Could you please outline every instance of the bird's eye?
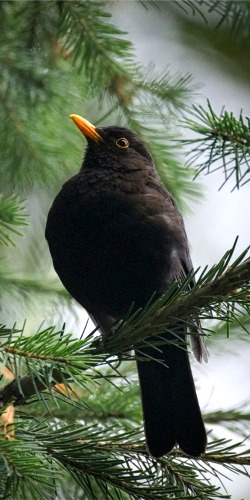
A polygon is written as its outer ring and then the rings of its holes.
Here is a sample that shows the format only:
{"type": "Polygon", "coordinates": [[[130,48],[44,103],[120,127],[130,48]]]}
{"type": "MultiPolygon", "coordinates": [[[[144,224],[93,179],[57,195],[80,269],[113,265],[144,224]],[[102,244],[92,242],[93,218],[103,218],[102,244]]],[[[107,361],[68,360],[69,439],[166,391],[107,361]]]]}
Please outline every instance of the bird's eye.
{"type": "Polygon", "coordinates": [[[116,144],[119,148],[128,148],[129,146],[129,141],[125,138],[122,137],[122,138],[117,139],[116,144]]]}

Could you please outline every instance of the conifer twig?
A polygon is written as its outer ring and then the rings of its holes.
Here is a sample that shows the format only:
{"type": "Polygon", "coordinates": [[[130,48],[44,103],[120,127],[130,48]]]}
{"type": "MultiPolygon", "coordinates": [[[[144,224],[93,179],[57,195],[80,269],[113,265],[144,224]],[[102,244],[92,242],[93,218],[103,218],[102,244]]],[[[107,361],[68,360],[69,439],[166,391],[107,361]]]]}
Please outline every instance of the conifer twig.
{"type": "MultiPolygon", "coordinates": [[[[93,345],[86,347],[86,355],[90,347],[92,355],[102,352],[105,360],[106,356],[128,350],[132,345],[137,344],[154,333],[155,334],[162,332],[164,327],[169,329],[177,318],[184,321],[190,316],[196,316],[198,311],[227,302],[239,302],[244,306],[244,302],[249,303],[249,296],[243,288],[250,282],[250,257],[238,265],[235,264],[246,254],[245,250],[232,266],[219,274],[218,269],[222,264],[224,257],[220,263],[201,278],[205,281],[211,273],[216,275],[208,282],[200,285],[199,281],[191,292],[183,293],[177,292],[177,300],[170,301],[161,307],[153,308],[153,312],[148,314],[143,311],[142,319],[135,318],[135,322],[125,323],[107,342],[105,349],[106,354],[98,347],[93,352],[93,345]]],[[[45,373],[37,375],[31,374],[20,379],[16,379],[0,391],[0,401],[2,406],[11,402],[17,405],[23,404],[25,400],[38,392],[46,389],[48,380],[45,373]]],[[[75,367],[75,362],[62,358],[55,357],[55,361],[60,362],[60,370],[52,367],[52,386],[70,378],[70,366],[75,367]]],[[[34,358],[43,361],[48,359],[41,353],[27,352],[2,344],[2,350],[13,355],[34,358]]],[[[231,257],[233,249],[228,254],[231,257]]],[[[96,362],[100,362],[100,358],[96,362]]]]}
{"type": "Polygon", "coordinates": [[[120,351],[130,346],[143,340],[151,334],[153,329],[154,334],[162,332],[163,326],[170,326],[176,319],[183,320],[189,316],[197,316],[200,310],[208,308],[212,306],[228,302],[235,302],[245,300],[248,304],[250,297],[247,292],[242,294],[242,287],[248,284],[250,280],[250,257],[238,266],[233,266],[227,270],[216,279],[202,285],[197,284],[192,291],[179,296],[172,302],[154,310],[152,314],[147,317],[147,321],[140,330],[140,334],[135,328],[134,334],[124,335],[119,339],[118,335],[114,336],[108,344],[108,347],[112,348],[118,343],[120,351]]]}
{"type": "MultiPolygon", "coordinates": [[[[0,408],[12,402],[16,406],[25,404],[26,401],[38,392],[41,392],[47,389],[46,378],[45,376],[41,375],[34,381],[34,377],[30,375],[26,375],[19,379],[15,379],[10,383],[0,390],[0,408]]],[[[66,373],[63,377],[62,374],[59,370],[53,369],[53,386],[59,383],[62,383],[67,376],[66,373]]]]}
{"type": "Polygon", "coordinates": [[[235,178],[233,189],[238,188],[249,182],[250,172],[250,131],[249,127],[250,123],[249,117],[244,117],[241,111],[239,118],[223,109],[219,116],[214,110],[210,102],[208,101],[206,110],[203,106],[193,106],[192,114],[195,119],[188,117],[185,120],[185,125],[196,134],[198,134],[198,138],[181,141],[185,144],[191,145],[188,164],[195,164],[197,177],[202,172],[211,173],[221,169],[224,174],[224,181],[219,189],[221,189],[228,180],[235,178]]]}

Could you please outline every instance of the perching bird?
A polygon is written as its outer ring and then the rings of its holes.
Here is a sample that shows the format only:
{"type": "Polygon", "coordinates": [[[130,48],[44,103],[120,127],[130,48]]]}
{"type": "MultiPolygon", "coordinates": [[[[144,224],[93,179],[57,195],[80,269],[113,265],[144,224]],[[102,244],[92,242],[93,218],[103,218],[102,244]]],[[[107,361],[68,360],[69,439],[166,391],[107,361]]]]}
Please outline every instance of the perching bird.
{"type": "MultiPolygon", "coordinates": [[[[55,199],[48,216],[46,234],[55,269],[67,290],[89,313],[103,332],[108,331],[114,322],[126,316],[132,305],[134,310],[145,306],[153,295],[157,298],[166,291],[176,278],[187,275],[192,269],[187,238],[182,217],[172,197],[158,179],[153,160],[143,141],[129,129],[117,126],[97,128],[78,115],[70,115],[87,140],[86,153],[79,173],[66,182],[55,199]]],[[[151,346],[149,340],[136,356],[141,392],[147,450],[152,456],[159,457],[169,452],[177,443],[186,455],[197,457],[206,451],[206,434],[191,372],[185,338],[186,328],[182,323],[176,323],[175,328],[182,345],[168,344],[151,346]]],[[[199,361],[206,354],[201,335],[193,337],[194,351],[199,361]]],[[[168,331],[160,335],[173,342],[175,337],[168,331]]]]}

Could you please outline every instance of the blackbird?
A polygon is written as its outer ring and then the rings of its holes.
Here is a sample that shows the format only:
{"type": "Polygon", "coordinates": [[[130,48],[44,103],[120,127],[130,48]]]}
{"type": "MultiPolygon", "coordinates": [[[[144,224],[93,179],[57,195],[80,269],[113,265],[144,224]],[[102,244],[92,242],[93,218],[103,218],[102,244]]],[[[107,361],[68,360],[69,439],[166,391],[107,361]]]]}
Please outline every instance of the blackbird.
{"type": "MultiPolygon", "coordinates": [[[[187,238],[182,217],[172,197],[158,179],[153,160],[143,141],[131,130],[118,126],[96,127],[78,115],[70,115],[87,140],[87,147],[80,171],[65,183],[55,199],[49,212],[46,228],[46,236],[53,261],[54,267],[66,289],[88,312],[102,331],[108,333],[115,321],[125,318],[133,303],[134,310],[145,306],[152,297],[157,298],[166,291],[177,277],[183,279],[192,269],[187,238]]],[[[206,435],[190,367],[186,343],[186,325],[178,321],[174,326],[179,345],[174,341],[175,337],[169,329],[160,335],[167,342],[156,345],[150,338],[136,354],[141,394],[147,449],[154,458],[168,454],[176,444],[189,456],[198,457],[206,451],[206,435]]],[[[197,359],[206,358],[206,350],[198,329],[192,340],[194,353],[197,359]]]]}

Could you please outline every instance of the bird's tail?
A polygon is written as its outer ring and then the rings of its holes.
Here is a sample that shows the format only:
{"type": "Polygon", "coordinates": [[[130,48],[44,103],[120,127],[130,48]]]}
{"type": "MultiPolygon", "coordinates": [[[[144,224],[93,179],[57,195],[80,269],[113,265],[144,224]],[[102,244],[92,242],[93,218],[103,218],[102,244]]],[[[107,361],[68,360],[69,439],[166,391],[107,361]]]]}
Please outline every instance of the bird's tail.
{"type": "MultiPolygon", "coordinates": [[[[140,351],[136,351],[144,420],[145,432],[148,451],[153,457],[160,457],[171,451],[177,443],[182,451],[188,455],[195,457],[202,455],[205,451],[207,441],[205,429],[197,397],[189,361],[184,332],[182,324],[178,331],[178,345],[164,343],[158,346],[148,345],[143,347],[140,351]]],[[[161,335],[165,342],[175,342],[173,334],[168,332],[161,335]]]]}

